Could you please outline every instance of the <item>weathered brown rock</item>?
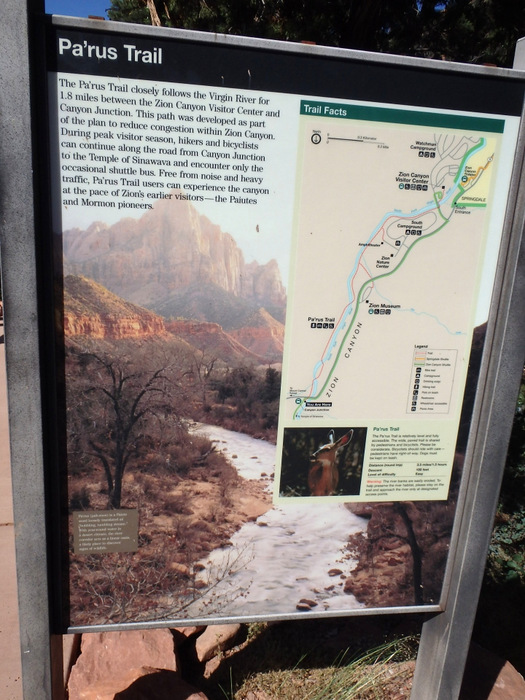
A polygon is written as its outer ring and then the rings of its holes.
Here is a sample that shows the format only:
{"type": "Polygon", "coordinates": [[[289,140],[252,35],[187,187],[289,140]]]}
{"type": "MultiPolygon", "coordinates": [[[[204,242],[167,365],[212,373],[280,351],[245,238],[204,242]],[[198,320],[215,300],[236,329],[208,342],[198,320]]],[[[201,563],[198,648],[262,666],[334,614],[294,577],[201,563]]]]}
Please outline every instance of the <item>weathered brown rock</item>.
{"type": "Polygon", "coordinates": [[[148,667],[132,668],[126,673],[120,676],[105,679],[84,689],[78,697],[78,700],[168,700],[207,700],[206,695],[185,682],[173,671],[148,667]]]}
{"type": "Polygon", "coordinates": [[[190,626],[180,627],[174,628],[174,631],[182,635],[187,638],[194,636],[200,633],[206,629],[206,625],[201,625],[199,626],[190,626]]]}
{"type": "MultiPolygon", "coordinates": [[[[86,695],[87,691],[100,683],[105,683],[110,680],[126,677],[130,670],[146,667],[176,671],[177,667],[173,637],[170,631],[165,628],[155,630],[93,633],[83,635],[80,655],[71,672],[68,687],[70,700],[82,700],[98,696],[86,695]]],[[[120,686],[119,691],[126,687],[120,686]]]]}
{"type": "Polygon", "coordinates": [[[395,550],[377,551],[374,552],[373,569],[369,569],[366,565],[356,567],[345,581],[344,591],[351,593],[360,601],[372,606],[392,605],[394,600],[396,605],[413,605],[414,595],[412,575],[411,555],[409,545],[399,542],[395,550]],[[396,557],[391,555],[395,551],[396,557]]]}
{"type": "Polygon", "coordinates": [[[243,361],[264,362],[266,357],[263,353],[258,354],[238,340],[232,332],[226,333],[219,324],[215,323],[189,320],[166,321],[166,329],[171,333],[203,351],[207,351],[217,357],[229,362],[243,361]]]}
{"type": "Polygon", "coordinates": [[[345,506],[348,510],[359,517],[370,518],[372,515],[374,507],[374,503],[346,503],[345,506]]]}
{"type": "Polygon", "coordinates": [[[66,337],[87,336],[98,339],[107,338],[111,339],[140,338],[151,336],[167,335],[163,319],[159,316],[134,304],[125,301],[92,280],[77,276],[68,275],[64,281],[64,303],[63,324],[66,337]]]}
{"type": "Polygon", "coordinates": [[[253,298],[259,301],[263,301],[270,306],[282,307],[285,301],[285,292],[281,280],[279,268],[276,260],[272,259],[266,265],[260,265],[255,261],[246,265],[245,272],[246,278],[244,281],[245,289],[245,293],[251,294],[253,298]]]}
{"type": "Polygon", "coordinates": [[[201,662],[207,661],[220,652],[232,647],[235,639],[241,627],[241,624],[226,624],[224,625],[209,625],[206,629],[196,640],[196,651],[198,660],[201,662]]]}
{"type": "Polygon", "coordinates": [[[522,675],[514,668],[510,662],[505,661],[488,651],[472,643],[470,648],[459,700],[525,700],[525,681],[522,675]]]}
{"type": "Polygon", "coordinates": [[[204,679],[209,679],[219,668],[222,660],[220,656],[214,656],[206,662],[203,674],[204,679]]]}
{"type": "Polygon", "coordinates": [[[257,354],[269,358],[281,359],[284,346],[284,325],[271,316],[268,312],[261,308],[244,323],[243,327],[230,332],[231,335],[245,347],[257,354]]]}
{"type": "Polygon", "coordinates": [[[361,514],[371,514],[365,537],[358,535],[351,539],[351,547],[359,553],[359,562],[345,582],[345,591],[354,595],[361,602],[370,607],[413,605],[417,603],[438,603],[441,591],[442,577],[447,560],[454,510],[451,504],[446,502],[406,502],[401,504],[387,503],[376,503],[366,508],[360,503],[361,514]],[[410,544],[411,540],[415,545],[416,562],[410,544]],[[419,558],[420,567],[416,566],[419,558]]]}
{"type": "Polygon", "coordinates": [[[71,670],[77,659],[80,653],[81,641],[82,635],[78,634],[62,635],[63,673],[64,683],[64,687],[67,687],[68,682],[71,670]]]}
{"type": "Polygon", "coordinates": [[[191,571],[189,567],[183,564],[176,562],[170,562],[169,568],[184,577],[188,577],[191,575],[191,571]]]}

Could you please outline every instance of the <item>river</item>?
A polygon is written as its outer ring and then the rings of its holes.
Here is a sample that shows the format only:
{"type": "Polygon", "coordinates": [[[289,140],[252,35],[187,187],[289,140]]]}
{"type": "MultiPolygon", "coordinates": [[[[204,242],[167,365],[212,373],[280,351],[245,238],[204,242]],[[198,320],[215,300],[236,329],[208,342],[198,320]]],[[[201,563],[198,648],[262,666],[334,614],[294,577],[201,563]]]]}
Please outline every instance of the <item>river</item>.
{"type": "MultiPolygon", "coordinates": [[[[199,592],[199,598],[186,612],[192,617],[214,614],[221,617],[247,617],[297,614],[298,609],[317,611],[346,611],[362,607],[352,595],[344,593],[344,578],[356,564],[345,551],[349,535],[366,530],[367,521],[354,515],[341,503],[320,503],[313,500],[307,503],[292,503],[273,507],[254,522],[247,522],[231,539],[232,546],[215,550],[200,563],[204,568],[198,576],[207,586],[199,592]]],[[[208,436],[231,461],[243,478],[260,480],[263,488],[273,488],[267,477],[275,471],[276,448],[269,443],[215,426],[199,424],[195,431],[208,436]]]]}

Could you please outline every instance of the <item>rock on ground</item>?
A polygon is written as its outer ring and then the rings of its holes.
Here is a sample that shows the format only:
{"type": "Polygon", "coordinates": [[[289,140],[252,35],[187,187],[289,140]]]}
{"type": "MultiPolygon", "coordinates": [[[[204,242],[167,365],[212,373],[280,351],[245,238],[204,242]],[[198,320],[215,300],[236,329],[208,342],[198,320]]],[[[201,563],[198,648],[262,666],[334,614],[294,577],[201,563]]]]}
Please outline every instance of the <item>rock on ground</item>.
{"type": "Polygon", "coordinates": [[[525,700],[525,681],[523,677],[510,662],[502,660],[494,654],[474,644],[471,644],[459,700],[525,700]]]}
{"type": "Polygon", "coordinates": [[[106,679],[91,687],[84,689],[79,697],[83,700],[168,700],[207,700],[207,696],[200,692],[184,681],[173,671],[144,667],[132,669],[126,674],[117,678],[106,679]]]}
{"type": "Polygon", "coordinates": [[[241,627],[241,624],[226,624],[222,625],[209,625],[206,629],[196,640],[196,647],[197,657],[200,662],[208,661],[210,659],[221,651],[231,648],[238,633],[241,627]]]}
{"type": "MultiPolygon", "coordinates": [[[[178,671],[173,636],[168,629],[157,629],[155,630],[91,633],[82,635],[81,653],[71,672],[68,685],[69,700],[84,700],[90,698],[101,700],[95,695],[85,695],[89,689],[108,680],[125,679],[133,669],[139,669],[143,667],[168,670],[173,672],[178,671]]],[[[123,690],[128,686],[122,685],[114,691],[123,690]]]]}

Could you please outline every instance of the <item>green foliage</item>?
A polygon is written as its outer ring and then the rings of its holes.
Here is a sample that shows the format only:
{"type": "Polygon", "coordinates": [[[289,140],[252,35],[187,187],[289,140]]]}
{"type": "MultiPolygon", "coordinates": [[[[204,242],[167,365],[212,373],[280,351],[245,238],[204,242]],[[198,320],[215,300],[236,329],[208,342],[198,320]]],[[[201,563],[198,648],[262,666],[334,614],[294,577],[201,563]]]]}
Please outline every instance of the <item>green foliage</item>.
{"type": "Polygon", "coordinates": [[[111,0],[111,7],[109,8],[107,13],[110,20],[127,22],[141,24],[150,24],[150,16],[146,6],[146,3],[139,0],[111,0]]]}
{"type": "MultiPolygon", "coordinates": [[[[163,26],[294,41],[309,41],[325,45],[477,63],[492,63],[511,66],[517,39],[525,35],[525,5],[515,0],[370,0],[334,0],[330,2],[294,0],[247,0],[240,2],[229,0],[155,0],[154,4],[159,20],[163,26]]],[[[148,24],[152,21],[145,0],[112,0],[108,15],[113,20],[148,24]]]]}
{"type": "MultiPolygon", "coordinates": [[[[154,5],[162,26],[173,27],[213,32],[239,34],[258,36],[266,36],[274,21],[273,12],[275,3],[267,3],[262,0],[246,0],[242,2],[230,2],[222,0],[169,0],[161,2],[157,0],[154,5]]],[[[112,5],[108,12],[109,18],[113,20],[150,24],[151,18],[145,0],[112,0],[112,5]]]]}
{"type": "Polygon", "coordinates": [[[505,473],[501,489],[499,506],[488,555],[487,578],[495,583],[513,581],[525,586],[525,507],[523,503],[523,495],[525,491],[525,374],[519,395],[507,458],[505,473]]]}
{"type": "Polygon", "coordinates": [[[449,0],[443,3],[423,2],[419,19],[420,35],[415,44],[415,54],[435,58],[473,63],[484,63],[511,66],[516,42],[525,32],[525,7],[514,0],[449,0]]]}
{"type": "Polygon", "coordinates": [[[522,507],[516,512],[507,517],[504,522],[496,524],[489,549],[488,570],[489,577],[496,582],[504,581],[508,582],[513,581],[525,585],[525,508],[522,507]]]}
{"type": "Polygon", "coordinates": [[[501,506],[504,511],[509,512],[513,510],[519,509],[525,490],[525,371],[524,373],[518,398],[514,420],[507,457],[506,471],[502,486],[501,497],[501,506]]]}
{"type": "MultiPolygon", "coordinates": [[[[329,3],[312,2],[306,3],[302,0],[250,0],[235,2],[227,0],[155,0],[155,8],[160,21],[163,26],[297,41],[306,40],[322,44],[360,48],[372,50],[377,48],[379,37],[386,35],[391,25],[401,16],[417,17],[417,3],[412,0],[399,0],[395,3],[381,0],[370,0],[366,3],[355,0],[333,0],[329,3]]],[[[144,0],[112,0],[112,5],[108,12],[109,19],[150,24],[151,19],[144,0]]]]}
{"type": "Polygon", "coordinates": [[[281,376],[277,370],[271,367],[268,367],[265,374],[264,382],[261,393],[262,402],[269,403],[280,398],[281,376]]]}

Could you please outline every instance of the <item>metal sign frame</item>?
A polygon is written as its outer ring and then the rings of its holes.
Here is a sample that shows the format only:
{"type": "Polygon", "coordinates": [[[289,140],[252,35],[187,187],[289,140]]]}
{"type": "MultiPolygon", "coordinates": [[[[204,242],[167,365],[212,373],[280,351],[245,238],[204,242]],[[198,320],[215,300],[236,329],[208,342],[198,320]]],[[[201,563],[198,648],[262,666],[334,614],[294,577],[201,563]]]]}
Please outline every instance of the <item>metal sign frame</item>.
{"type": "MultiPolygon", "coordinates": [[[[45,477],[46,450],[55,451],[41,436],[50,429],[41,407],[46,404],[42,392],[50,386],[40,378],[49,373],[41,370],[50,360],[39,326],[50,298],[41,278],[46,261],[42,259],[41,242],[51,204],[41,195],[39,181],[33,177],[48,150],[35,113],[39,52],[43,50],[37,24],[43,20],[43,2],[29,2],[22,17],[14,0],[7,0],[1,32],[0,61],[2,80],[2,128],[4,135],[0,145],[1,166],[2,258],[11,443],[24,693],[30,699],[61,697],[60,637],[56,635],[49,606],[58,589],[50,584],[50,541],[56,533],[48,509],[56,482],[45,477]]],[[[522,309],[525,288],[522,234],[525,221],[525,131],[522,120],[509,196],[505,227],[505,252],[499,262],[476,401],[471,426],[461,500],[456,515],[453,547],[449,562],[444,597],[439,608],[424,623],[412,695],[419,700],[449,700],[459,694],[503,469],[525,349],[525,326],[522,309]]],[[[465,66],[453,66],[398,57],[371,55],[366,59],[379,66],[389,62],[412,69],[423,66],[458,75],[473,74],[488,83],[517,84],[525,91],[525,72],[465,66]]],[[[285,51],[316,55],[362,57],[360,53],[310,47],[286,46],[285,51]]],[[[268,48],[273,42],[224,37],[224,45],[268,48]]],[[[69,21],[71,26],[95,29],[95,23],[69,21]]],[[[119,31],[133,35],[137,30],[131,25],[119,25],[119,31]]],[[[151,36],[164,35],[164,30],[140,28],[151,36]]],[[[183,36],[205,41],[201,34],[181,32],[183,36]]],[[[111,26],[96,25],[97,31],[111,31],[111,26]]]]}

